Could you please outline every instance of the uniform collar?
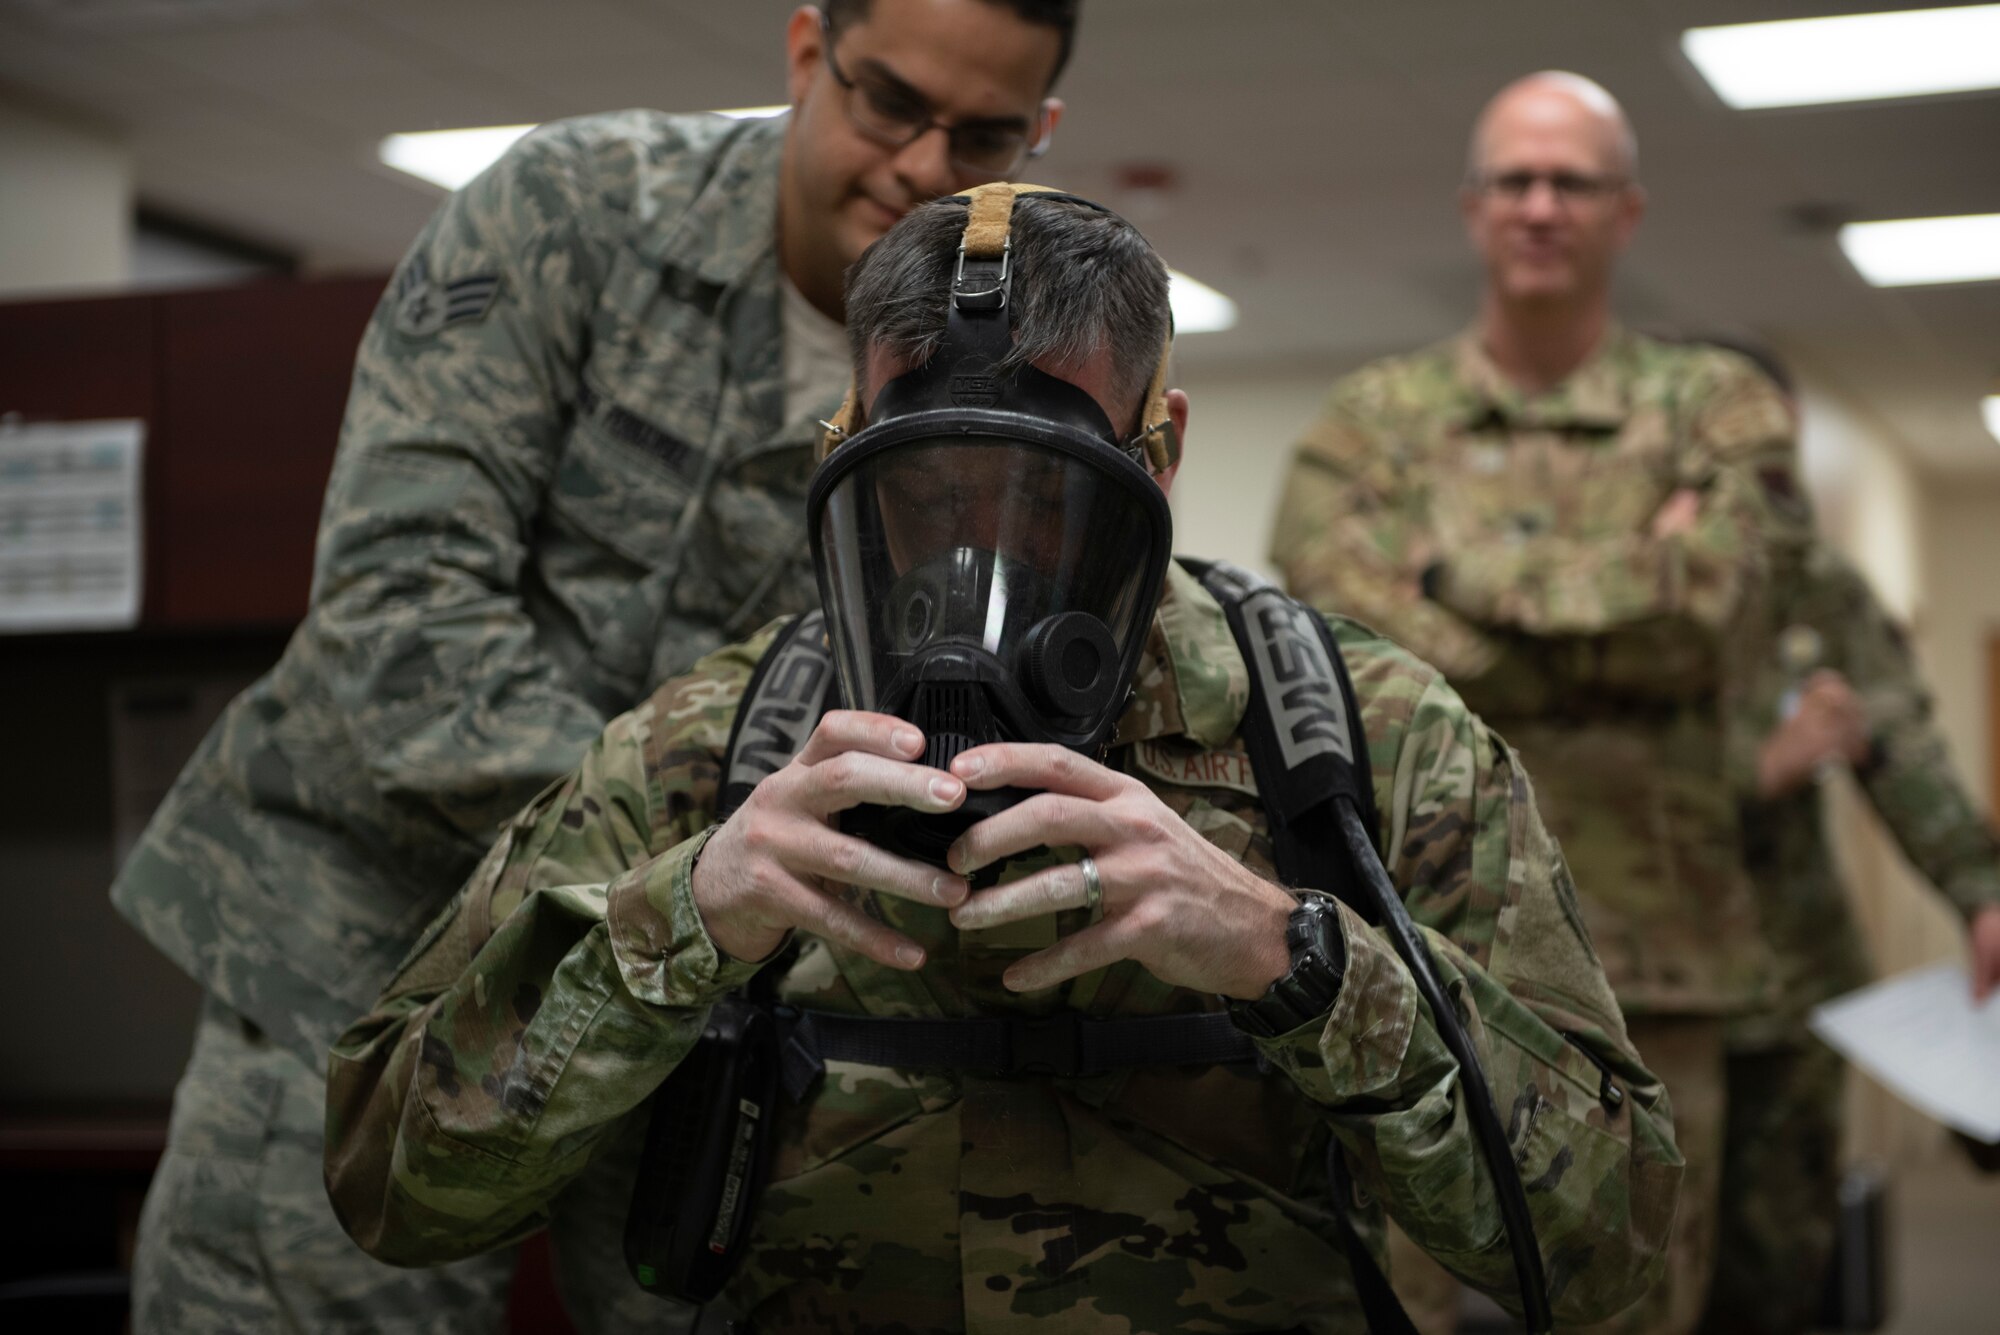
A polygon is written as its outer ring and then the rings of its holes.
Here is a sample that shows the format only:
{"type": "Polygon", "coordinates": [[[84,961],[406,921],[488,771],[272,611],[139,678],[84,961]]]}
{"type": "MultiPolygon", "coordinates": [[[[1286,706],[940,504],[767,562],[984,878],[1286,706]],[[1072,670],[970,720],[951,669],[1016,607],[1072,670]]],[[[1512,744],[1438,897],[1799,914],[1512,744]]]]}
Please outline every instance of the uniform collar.
{"type": "Polygon", "coordinates": [[[1177,563],[1170,563],[1165,587],[1134,685],[1134,698],[1120,719],[1115,743],[1126,744],[1181,734],[1205,749],[1219,749],[1238,733],[1247,708],[1250,686],[1248,672],[1220,604],[1177,563]]]}
{"type": "Polygon", "coordinates": [[[1474,427],[1497,423],[1506,427],[1617,430],[1631,415],[1629,367],[1633,356],[1633,335],[1613,323],[1595,352],[1562,383],[1540,394],[1526,395],[1506,377],[1483,348],[1476,325],[1459,336],[1452,345],[1456,381],[1466,394],[1466,423],[1474,427]]]}
{"type": "Polygon", "coordinates": [[[654,252],[658,262],[721,288],[733,286],[775,250],[780,163],[789,113],[775,117],[739,122],[729,130],[708,179],[673,229],[660,240],[654,252]]]}

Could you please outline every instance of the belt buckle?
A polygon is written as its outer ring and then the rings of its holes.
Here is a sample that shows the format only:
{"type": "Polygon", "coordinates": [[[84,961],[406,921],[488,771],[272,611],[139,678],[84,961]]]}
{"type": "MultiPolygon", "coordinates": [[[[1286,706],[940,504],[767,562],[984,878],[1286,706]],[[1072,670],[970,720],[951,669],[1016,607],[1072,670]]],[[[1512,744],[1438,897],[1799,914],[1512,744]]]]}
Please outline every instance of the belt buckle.
{"type": "Polygon", "coordinates": [[[1018,1018],[1009,1024],[1009,1074],[1072,1077],[1079,1075],[1082,1067],[1081,1014],[1072,1010],[1064,1010],[1046,1016],[1018,1018]]]}

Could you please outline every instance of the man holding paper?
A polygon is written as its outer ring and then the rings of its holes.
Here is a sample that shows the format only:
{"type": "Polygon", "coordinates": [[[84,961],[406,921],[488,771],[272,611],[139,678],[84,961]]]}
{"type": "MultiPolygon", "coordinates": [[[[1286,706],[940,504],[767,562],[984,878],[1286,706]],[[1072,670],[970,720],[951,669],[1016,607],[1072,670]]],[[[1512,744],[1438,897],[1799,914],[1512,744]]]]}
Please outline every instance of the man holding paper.
{"type": "Polygon", "coordinates": [[[1775,544],[1770,593],[1778,653],[1739,726],[1764,739],[1756,755],[1754,794],[1743,803],[1744,857],[1758,888],[1764,931],[1778,962],[1778,1004],[1732,1021],[1728,1036],[1729,1089],[1716,1269],[1704,1331],[1803,1332],[1812,1325],[1834,1236],[1840,1149],[1843,1065],[1839,1056],[1807,1033],[1806,1020],[1815,1006],[1867,984],[1872,970],[1834,865],[1816,775],[1846,765],[1905,855],[1969,924],[1974,1004],[1988,1005],[2000,979],[2000,842],[1954,775],[1904,637],[1855,569],[1823,542],[1775,544]]]}

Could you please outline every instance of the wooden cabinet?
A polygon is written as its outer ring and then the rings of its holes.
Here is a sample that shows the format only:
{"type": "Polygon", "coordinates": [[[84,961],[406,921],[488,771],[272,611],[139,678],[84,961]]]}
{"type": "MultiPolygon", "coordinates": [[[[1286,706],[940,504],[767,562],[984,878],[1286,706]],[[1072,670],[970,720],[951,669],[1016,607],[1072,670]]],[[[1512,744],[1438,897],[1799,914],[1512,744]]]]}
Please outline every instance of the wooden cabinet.
{"type": "Polygon", "coordinates": [[[297,621],[305,609],[321,497],[337,438],[356,347],[385,279],[369,277],[321,280],[268,280],[237,287],[146,295],[0,304],[0,413],[18,413],[26,420],[140,417],[148,423],[145,457],[145,572],[141,630],[184,631],[282,626],[297,621]]]}

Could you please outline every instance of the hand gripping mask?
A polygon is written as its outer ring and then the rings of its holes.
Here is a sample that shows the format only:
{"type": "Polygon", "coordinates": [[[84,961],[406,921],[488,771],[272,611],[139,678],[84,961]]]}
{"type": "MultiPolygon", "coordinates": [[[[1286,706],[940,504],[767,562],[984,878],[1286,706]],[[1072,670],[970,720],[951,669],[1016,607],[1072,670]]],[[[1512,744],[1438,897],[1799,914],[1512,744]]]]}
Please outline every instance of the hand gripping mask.
{"type": "MultiPolygon", "coordinates": [[[[1035,368],[1000,369],[1011,347],[1009,223],[1016,198],[1044,196],[1099,206],[1032,186],[1000,183],[954,199],[969,209],[943,336],[929,360],[882,386],[864,429],[848,438],[852,400],[828,431],[829,447],[809,486],[808,523],[828,632],[847,707],[904,717],[926,735],[925,765],[943,768],[967,748],[998,741],[1054,743],[1093,757],[1103,752],[1124,706],[1155,611],[1171,550],[1170,510],[1156,479],[1179,455],[1164,401],[1165,349],[1147,395],[1140,434],[1124,441],[1090,393],[1035,368]]],[[[959,832],[1029,795],[1011,789],[971,793],[959,811],[941,815],[867,806],[850,813],[843,827],[895,852],[937,865],[959,832]]]]}

